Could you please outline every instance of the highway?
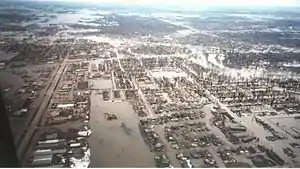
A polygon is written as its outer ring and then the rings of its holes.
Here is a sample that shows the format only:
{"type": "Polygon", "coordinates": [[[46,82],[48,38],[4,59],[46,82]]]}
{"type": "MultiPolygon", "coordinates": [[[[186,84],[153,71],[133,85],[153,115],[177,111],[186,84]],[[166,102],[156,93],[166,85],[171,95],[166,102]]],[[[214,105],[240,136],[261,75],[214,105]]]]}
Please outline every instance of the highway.
{"type": "MultiPolygon", "coordinates": [[[[27,134],[25,133],[27,129],[28,128],[23,128],[19,130],[22,130],[19,135],[16,135],[14,139],[15,139],[16,146],[19,147],[19,145],[22,141],[22,137],[25,137],[23,136],[27,134]]],[[[33,113],[29,115],[28,119],[27,119],[25,124],[27,125],[25,126],[29,126],[36,113],[38,110],[35,109],[33,113]]],[[[48,91],[48,90],[50,87],[51,83],[50,83],[48,84],[47,84],[46,88],[39,93],[39,97],[43,97],[41,98],[42,100],[44,96],[48,91]]],[[[49,45],[53,46],[47,51],[48,52],[44,55],[44,59],[45,58],[49,55],[51,51],[53,51],[56,46],[54,45],[53,44],[53,40],[49,45]]],[[[59,68],[59,67],[55,69],[54,73],[52,73],[51,77],[51,81],[53,81],[53,79],[54,79],[59,68]]],[[[36,99],[39,100],[39,99],[40,98],[36,99]]]]}
{"type": "MultiPolygon", "coordinates": [[[[54,92],[64,72],[65,72],[68,59],[68,55],[67,55],[61,65],[59,69],[58,68],[56,72],[53,73],[56,74],[56,75],[50,85],[50,86],[45,94],[45,96],[43,100],[34,117],[31,122],[27,128],[26,133],[20,144],[17,148],[17,153],[19,156],[19,157],[21,164],[24,164],[26,161],[27,157],[26,152],[28,151],[28,147],[30,143],[32,138],[34,135],[35,131],[37,128],[41,119],[46,111],[54,92]]],[[[70,49],[72,48],[76,41],[76,39],[75,39],[70,49]]]]}

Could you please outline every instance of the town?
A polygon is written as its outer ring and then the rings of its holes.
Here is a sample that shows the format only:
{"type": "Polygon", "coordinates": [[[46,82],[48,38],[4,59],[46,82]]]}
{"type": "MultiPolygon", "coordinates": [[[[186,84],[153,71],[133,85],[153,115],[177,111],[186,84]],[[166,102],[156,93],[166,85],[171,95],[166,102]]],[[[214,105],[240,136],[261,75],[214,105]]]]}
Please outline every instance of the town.
{"type": "MultiPolygon", "coordinates": [[[[188,38],[180,37],[181,41],[174,43],[169,39],[157,36],[148,36],[136,35],[131,38],[127,35],[116,37],[117,35],[88,38],[84,33],[74,33],[59,37],[53,29],[51,35],[39,38],[26,38],[19,40],[7,35],[1,38],[0,49],[6,57],[0,59],[2,86],[18,156],[22,166],[29,167],[162,167],[204,168],[209,167],[237,167],[241,168],[256,167],[299,167],[300,153],[300,111],[299,103],[300,81],[297,73],[290,73],[288,78],[275,72],[277,68],[288,73],[289,69],[282,65],[275,68],[269,64],[270,68],[262,71],[257,70],[253,73],[232,70],[244,64],[253,65],[233,58],[233,53],[224,46],[220,47],[197,44],[193,46],[187,43],[188,38]],[[220,65],[221,58],[226,56],[229,64],[240,64],[230,68],[220,65]]],[[[107,27],[116,27],[120,21],[112,16],[106,18],[110,21],[107,27]]],[[[177,26],[169,27],[167,29],[177,29],[177,26]]]]}

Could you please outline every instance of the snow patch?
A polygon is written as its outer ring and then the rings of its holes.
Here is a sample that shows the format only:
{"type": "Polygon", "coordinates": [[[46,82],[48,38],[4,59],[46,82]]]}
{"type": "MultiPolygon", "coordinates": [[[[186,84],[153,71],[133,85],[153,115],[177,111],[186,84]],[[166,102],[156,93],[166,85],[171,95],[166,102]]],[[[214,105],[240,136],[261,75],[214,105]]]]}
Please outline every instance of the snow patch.
{"type": "Polygon", "coordinates": [[[70,167],[73,168],[88,168],[88,167],[90,163],[90,149],[87,149],[86,153],[85,151],[84,153],[84,157],[80,159],[76,159],[75,157],[70,158],[70,162],[72,163],[70,167]]]}

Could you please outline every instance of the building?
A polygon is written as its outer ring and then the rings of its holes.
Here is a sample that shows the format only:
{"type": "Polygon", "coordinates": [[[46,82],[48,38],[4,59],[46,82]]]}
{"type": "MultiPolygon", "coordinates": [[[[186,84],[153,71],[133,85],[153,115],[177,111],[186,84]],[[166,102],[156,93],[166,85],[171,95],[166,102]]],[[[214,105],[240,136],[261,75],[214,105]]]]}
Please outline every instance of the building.
{"type": "Polygon", "coordinates": [[[36,156],[48,155],[59,154],[63,154],[67,152],[67,150],[65,149],[40,149],[36,150],[32,153],[36,156]]]}
{"type": "Polygon", "coordinates": [[[52,165],[52,159],[53,155],[45,155],[41,156],[34,156],[33,160],[31,164],[33,166],[38,166],[36,167],[41,166],[47,166],[52,165]]]}
{"type": "Polygon", "coordinates": [[[74,104],[70,104],[72,103],[68,104],[59,104],[58,103],[57,108],[62,109],[66,109],[75,107],[74,106],[74,104]]]}

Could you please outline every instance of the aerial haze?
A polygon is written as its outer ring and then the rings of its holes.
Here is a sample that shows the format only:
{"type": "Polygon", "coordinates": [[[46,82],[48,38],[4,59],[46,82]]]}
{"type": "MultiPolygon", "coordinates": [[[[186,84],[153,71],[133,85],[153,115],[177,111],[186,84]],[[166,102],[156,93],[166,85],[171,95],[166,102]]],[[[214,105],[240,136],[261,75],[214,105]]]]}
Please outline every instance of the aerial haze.
{"type": "Polygon", "coordinates": [[[148,167],[229,167],[299,167],[300,153],[300,122],[300,57],[300,9],[298,0],[227,0],[200,0],[196,1],[188,0],[110,0],[17,0],[0,2],[0,85],[4,94],[6,110],[8,114],[15,146],[22,167],[148,167]]]}
{"type": "Polygon", "coordinates": [[[266,0],[262,1],[256,0],[225,0],[227,1],[219,0],[189,0],[175,0],[177,1],[171,0],[91,0],[87,1],[81,0],[35,0],[39,2],[48,1],[73,2],[92,3],[100,3],[98,4],[105,3],[112,3],[133,4],[140,4],[147,5],[145,4],[157,5],[169,5],[171,4],[176,5],[193,7],[197,6],[199,7],[207,5],[214,6],[233,6],[238,5],[236,6],[242,5],[246,6],[250,5],[257,6],[295,6],[299,4],[299,0],[266,0]]]}

